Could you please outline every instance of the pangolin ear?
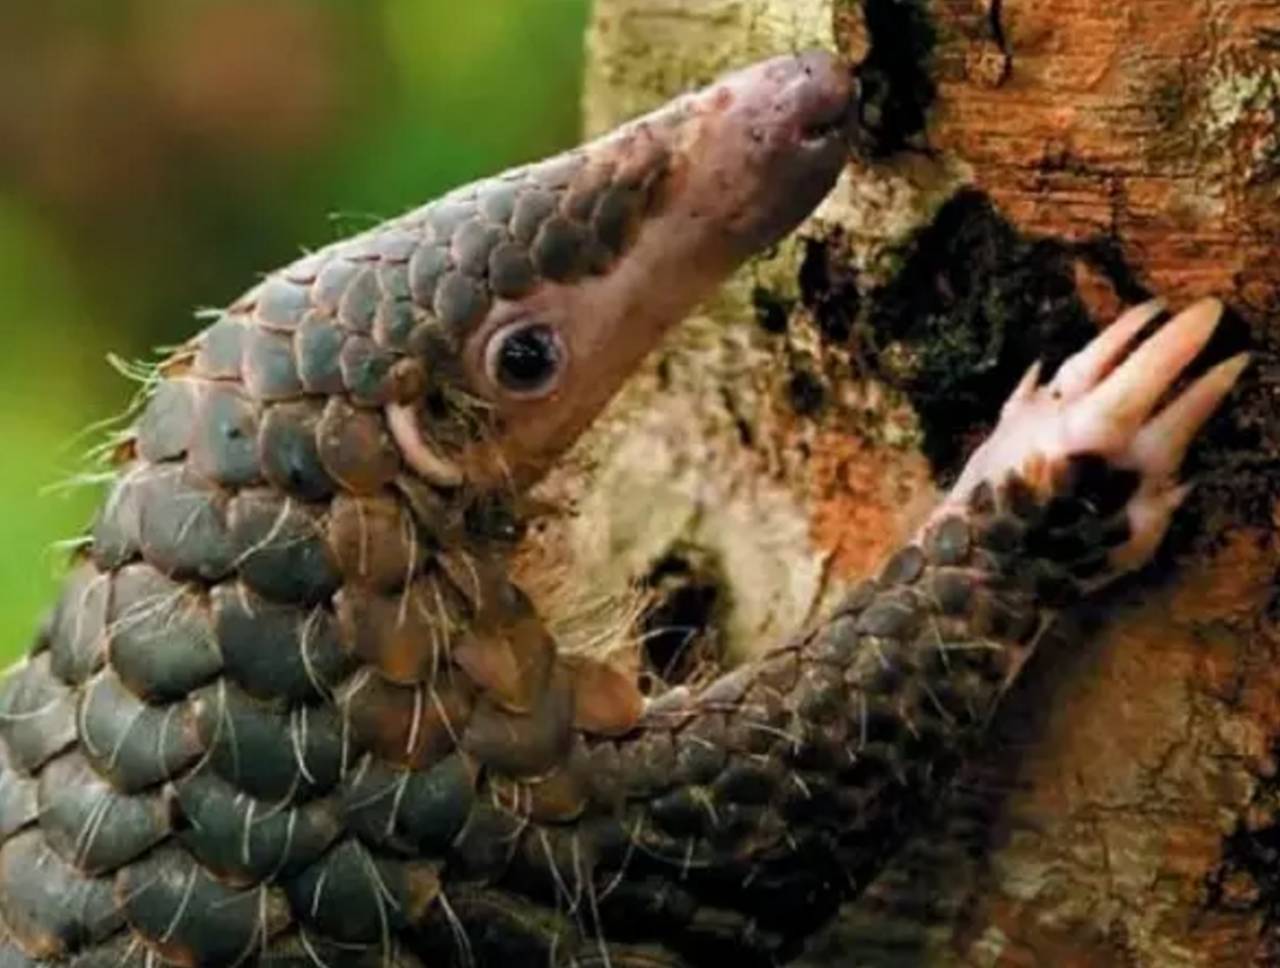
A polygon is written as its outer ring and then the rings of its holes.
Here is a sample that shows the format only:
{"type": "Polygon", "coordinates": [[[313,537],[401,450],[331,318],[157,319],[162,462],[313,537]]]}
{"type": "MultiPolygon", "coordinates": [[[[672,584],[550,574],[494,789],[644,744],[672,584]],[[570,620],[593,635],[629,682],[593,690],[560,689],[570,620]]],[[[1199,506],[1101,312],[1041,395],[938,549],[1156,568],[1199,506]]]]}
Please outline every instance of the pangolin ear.
{"type": "Polygon", "coordinates": [[[386,408],[387,424],[404,460],[412,470],[428,482],[443,487],[457,487],[463,482],[464,475],[458,464],[443,455],[427,433],[415,406],[411,404],[393,403],[386,408]]]}

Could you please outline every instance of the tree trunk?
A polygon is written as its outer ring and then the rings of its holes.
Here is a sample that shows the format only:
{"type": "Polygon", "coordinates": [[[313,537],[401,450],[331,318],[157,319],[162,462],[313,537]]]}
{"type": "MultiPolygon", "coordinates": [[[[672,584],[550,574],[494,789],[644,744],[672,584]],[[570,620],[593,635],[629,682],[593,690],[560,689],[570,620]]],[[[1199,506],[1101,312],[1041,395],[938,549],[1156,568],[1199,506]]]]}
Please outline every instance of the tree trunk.
{"type": "Polygon", "coordinates": [[[1280,556],[1280,422],[1275,407],[1280,301],[1280,0],[1220,0],[1216,3],[993,0],[598,0],[588,42],[587,127],[596,132],[755,56],[820,43],[860,60],[871,145],[801,235],[752,267],[676,335],[545,489],[573,512],[549,518],[527,548],[528,574],[568,637],[591,642],[602,610],[562,589],[587,587],[623,611],[637,581],[653,598],[647,653],[672,678],[698,674],[699,662],[744,655],[792,633],[889,551],[951,480],[1026,366],[1038,355],[1056,363],[1127,303],[1158,293],[1176,306],[1199,294],[1220,294],[1234,312],[1212,353],[1255,347],[1254,370],[1192,458],[1199,484],[1158,562],[1080,620],[1079,650],[1040,656],[992,725],[990,746],[895,864],[812,946],[810,965],[1280,965],[1280,633],[1274,587],[1280,556]]]}

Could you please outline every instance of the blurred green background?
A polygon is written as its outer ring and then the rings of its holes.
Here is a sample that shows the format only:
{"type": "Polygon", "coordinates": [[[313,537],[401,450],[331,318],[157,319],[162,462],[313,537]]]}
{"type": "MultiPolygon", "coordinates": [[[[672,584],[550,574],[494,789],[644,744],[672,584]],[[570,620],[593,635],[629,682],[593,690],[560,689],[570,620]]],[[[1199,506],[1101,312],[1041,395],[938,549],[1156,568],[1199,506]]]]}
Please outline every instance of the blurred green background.
{"type": "Polygon", "coordinates": [[[196,331],[193,309],[221,305],[296,254],[430,199],[442,189],[564,147],[577,138],[585,0],[52,0],[0,4],[0,439],[5,456],[0,491],[0,662],[20,654],[51,598],[66,555],[54,543],[80,534],[100,496],[94,489],[51,488],[83,468],[90,424],[123,409],[134,388],[105,363],[108,352],[139,359],[196,331]]]}

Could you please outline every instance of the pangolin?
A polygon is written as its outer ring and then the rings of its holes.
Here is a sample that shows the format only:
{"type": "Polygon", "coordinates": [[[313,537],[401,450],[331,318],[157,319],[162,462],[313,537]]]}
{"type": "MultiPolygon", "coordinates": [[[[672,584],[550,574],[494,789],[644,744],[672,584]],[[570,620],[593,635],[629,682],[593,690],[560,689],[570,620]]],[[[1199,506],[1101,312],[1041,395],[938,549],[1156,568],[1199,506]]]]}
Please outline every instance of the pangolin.
{"type": "Polygon", "coordinates": [[[829,54],[814,52],[757,63],[580,149],[466,187],[267,276],[167,361],[117,458],[115,479],[34,648],[0,685],[0,968],[155,966],[683,966],[785,963],[839,902],[865,886],[965,755],[1056,611],[1149,557],[1183,493],[1176,476],[1187,443],[1237,379],[1245,359],[1217,365],[1162,409],[1158,402],[1213,332],[1221,307],[1202,301],[1141,341],[1160,306],[1132,309],[1044,384],[1033,370],[1009,400],[998,428],[918,535],[823,621],[696,691],[676,687],[649,699],[620,671],[562,653],[506,567],[529,485],[573,442],[665,331],[740,264],[793,229],[828,192],[844,164],[858,102],[851,70],[829,54]]]}

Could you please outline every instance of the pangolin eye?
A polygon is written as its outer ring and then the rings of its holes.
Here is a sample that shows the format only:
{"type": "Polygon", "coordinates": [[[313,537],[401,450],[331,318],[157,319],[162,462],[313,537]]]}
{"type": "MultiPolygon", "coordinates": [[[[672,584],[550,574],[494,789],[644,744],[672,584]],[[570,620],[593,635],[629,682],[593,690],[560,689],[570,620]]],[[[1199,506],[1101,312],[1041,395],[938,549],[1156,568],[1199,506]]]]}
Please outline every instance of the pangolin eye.
{"type": "Polygon", "coordinates": [[[555,388],[564,365],[564,351],[562,343],[553,328],[543,323],[520,323],[501,331],[491,341],[487,356],[488,375],[496,385],[509,392],[523,396],[542,396],[555,388]]]}

